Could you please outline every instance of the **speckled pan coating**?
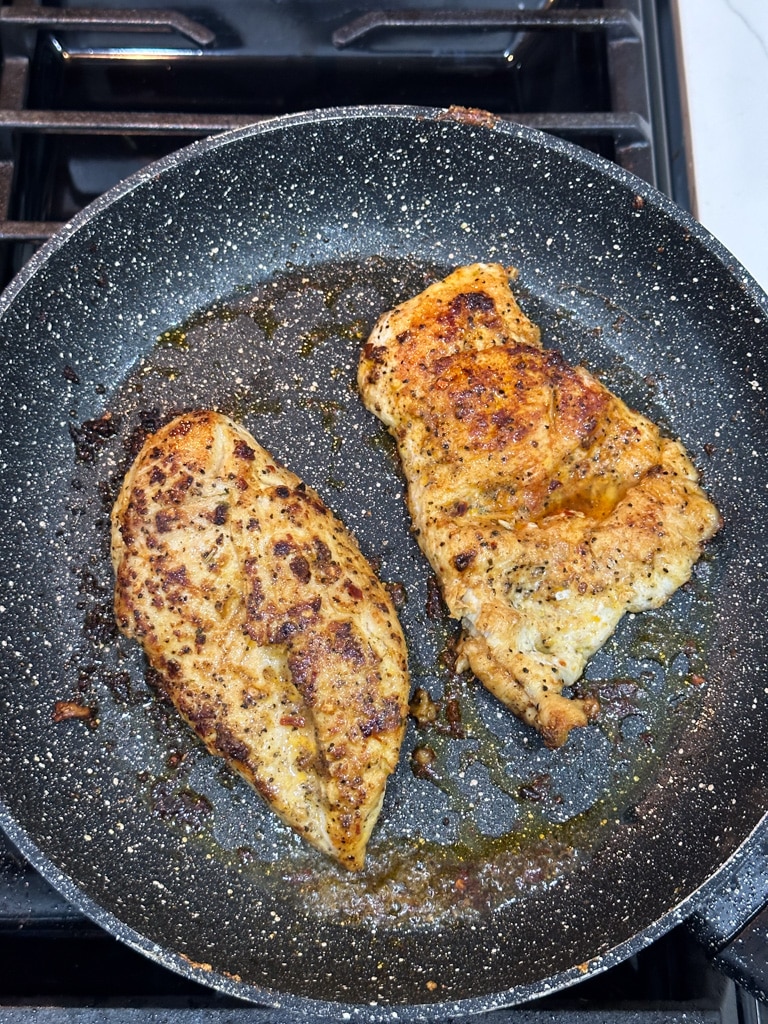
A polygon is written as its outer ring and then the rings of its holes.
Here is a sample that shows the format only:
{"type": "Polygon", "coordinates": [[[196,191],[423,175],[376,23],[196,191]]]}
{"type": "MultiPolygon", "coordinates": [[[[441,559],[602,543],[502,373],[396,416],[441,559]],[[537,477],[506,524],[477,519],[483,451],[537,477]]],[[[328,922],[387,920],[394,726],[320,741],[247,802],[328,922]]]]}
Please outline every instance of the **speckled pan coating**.
{"type": "MultiPolygon", "coordinates": [[[[768,301],[740,266],[695,223],[639,180],[572,146],[515,125],[414,109],[368,108],[296,115],[196,144],[120,185],[79,215],[28,264],[0,301],[3,566],[0,602],[1,823],[28,858],[67,898],[123,940],[176,971],[264,1005],[323,1015],[381,1020],[477,1012],[529,999],[614,964],[680,921],[760,820],[768,803],[765,565],[768,301]],[[135,648],[111,634],[105,521],[131,433],[175,408],[206,403],[240,416],[260,441],[316,487],[380,561],[384,578],[405,582],[408,598],[403,615],[418,681],[438,685],[439,628],[423,614],[427,572],[407,531],[400,476],[379,426],[359,405],[351,385],[360,341],[383,308],[417,290],[430,275],[478,259],[517,265],[523,302],[551,344],[602,372],[612,386],[681,435],[701,469],[726,524],[690,593],[674,608],[706,663],[706,684],[673,694],[645,664],[648,698],[640,720],[653,722],[655,747],[634,787],[621,777],[642,760],[630,728],[585,730],[562,752],[549,752],[479,696],[478,708],[520,779],[548,771],[560,792],[544,810],[552,822],[600,805],[600,786],[609,793],[592,852],[552,884],[521,891],[514,878],[501,880],[492,908],[433,924],[370,927],[300,908],[281,872],[305,853],[246,790],[206,757],[152,698],[135,648]],[[57,700],[78,700],[95,708],[99,726],[51,720],[57,700]],[[107,412],[112,424],[95,437],[81,425],[107,412]]],[[[382,812],[381,837],[450,845],[457,817],[439,789],[410,773],[405,755],[382,812]]],[[[483,831],[503,831],[527,811],[469,766],[464,779],[478,794],[473,811],[483,831]]],[[[621,663],[621,642],[641,643],[629,623],[601,668],[607,676],[621,663]]]]}

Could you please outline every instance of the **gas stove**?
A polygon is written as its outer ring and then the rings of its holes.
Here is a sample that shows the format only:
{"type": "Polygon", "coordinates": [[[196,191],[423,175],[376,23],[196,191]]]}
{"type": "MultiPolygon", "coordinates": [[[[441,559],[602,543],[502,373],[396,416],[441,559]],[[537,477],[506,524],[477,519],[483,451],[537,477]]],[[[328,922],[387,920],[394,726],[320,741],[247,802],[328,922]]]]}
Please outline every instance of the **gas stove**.
{"type": "MultiPolygon", "coordinates": [[[[622,0],[509,3],[487,0],[479,10],[467,4],[407,3],[390,10],[335,0],[230,0],[176,4],[167,11],[137,0],[130,10],[116,0],[84,8],[65,2],[45,7],[25,0],[0,6],[0,40],[3,57],[0,102],[0,278],[6,285],[40,244],[83,207],[125,177],[191,140],[281,114],[320,107],[386,103],[479,108],[573,141],[638,175],[690,209],[691,190],[681,138],[683,118],[668,0],[622,0]]],[[[181,978],[118,942],[64,902],[6,841],[0,837],[0,1020],[284,1021],[275,1011],[247,1005],[181,978]]],[[[495,1020],[672,1021],[762,1021],[766,1012],[760,1001],[768,984],[761,905],[768,895],[764,868],[768,839],[758,834],[728,876],[690,920],[625,962],[570,989],[517,1008],[488,1015],[495,1020]]]]}

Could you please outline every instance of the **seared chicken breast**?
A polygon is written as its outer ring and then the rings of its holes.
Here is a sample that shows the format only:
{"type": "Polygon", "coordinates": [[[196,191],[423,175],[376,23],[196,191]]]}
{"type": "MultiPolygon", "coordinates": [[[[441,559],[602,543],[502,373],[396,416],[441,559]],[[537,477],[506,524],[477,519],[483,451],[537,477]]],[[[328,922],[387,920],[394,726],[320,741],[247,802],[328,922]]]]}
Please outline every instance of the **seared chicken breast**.
{"type": "Polygon", "coordinates": [[[363,350],[359,366],[359,385],[364,404],[386,424],[396,440],[408,484],[408,502],[418,542],[436,572],[450,614],[463,622],[458,668],[469,668],[492,693],[538,730],[550,748],[563,744],[572,728],[590,723],[599,711],[594,698],[568,699],[561,690],[579,678],[589,657],[606,641],[625,612],[659,607],[688,578],[704,544],[719,528],[720,516],[699,485],[698,474],[682,445],[622,402],[581,366],[569,366],[559,352],[542,349],[538,328],[522,313],[510,289],[510,273],[499,264],[465,266],[380,318],[363,350]]]}
{"type": "Polygon", "coordinates": [[[116,576],[115,613],[121,631],[140,642],[168,697],[213,755],[220,755],[255,787],[280,818],[320,850],[352,870],[363,867],[367,842],[380,810],[387,778],[396,766],[406,718],[409,687],[405,643],[392,601],[349,533],[311,488],[276,462],[243,428],[216,412],[200,411],[179,416],[147,440],[124,481],[112,514],[112,558],[116,576]]]}

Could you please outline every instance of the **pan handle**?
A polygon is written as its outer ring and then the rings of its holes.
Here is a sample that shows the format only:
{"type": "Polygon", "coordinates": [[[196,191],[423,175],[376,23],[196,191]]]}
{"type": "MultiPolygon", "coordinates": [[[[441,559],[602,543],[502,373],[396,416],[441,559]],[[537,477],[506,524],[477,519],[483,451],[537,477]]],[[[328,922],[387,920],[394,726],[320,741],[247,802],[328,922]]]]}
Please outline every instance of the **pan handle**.
{"type": "Polygon", "coordinates": [[[698,898],[694,912],[687,922],[690,930],[707,951],[714,965],[763,1002],[768,1003],[768,816],[766,816],[745,845],[733,859],[702,892],[698,898]]]}

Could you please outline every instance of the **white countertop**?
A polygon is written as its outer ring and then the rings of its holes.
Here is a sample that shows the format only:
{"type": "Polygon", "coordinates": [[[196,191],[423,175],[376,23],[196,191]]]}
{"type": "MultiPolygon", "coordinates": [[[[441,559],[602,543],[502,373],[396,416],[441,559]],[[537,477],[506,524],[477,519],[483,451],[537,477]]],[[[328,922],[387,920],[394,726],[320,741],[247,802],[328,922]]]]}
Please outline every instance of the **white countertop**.
{"type": "Polygon", "coordinates": [[[693,181],[692,211],[701,223],[727,247],[768,292],[768,0],[673,0],[679,51],[687,101],[687,153],[693,181]]]}

